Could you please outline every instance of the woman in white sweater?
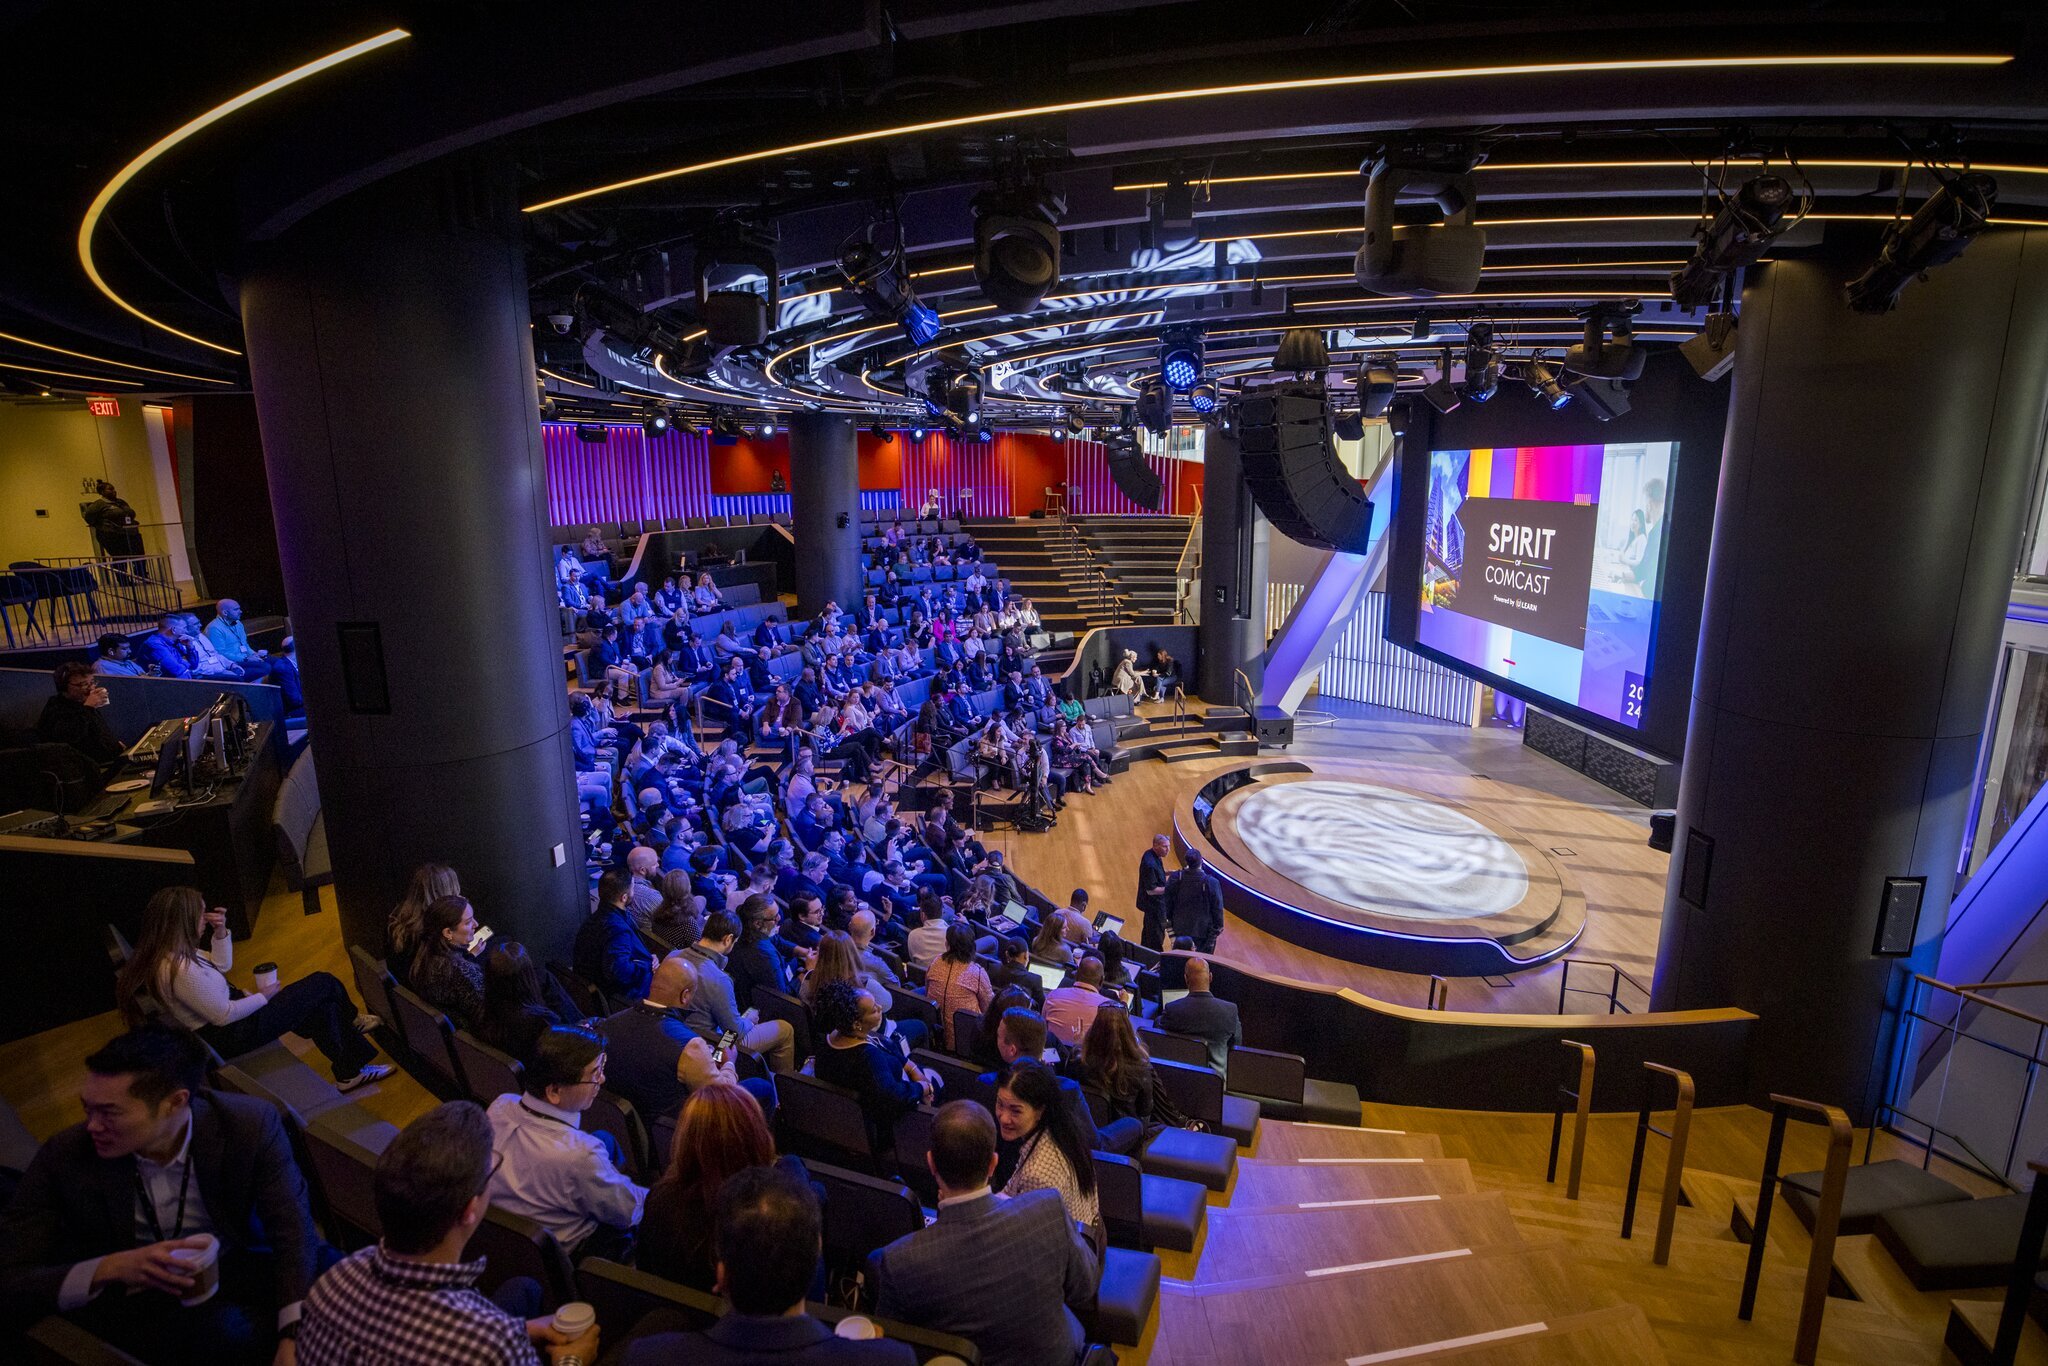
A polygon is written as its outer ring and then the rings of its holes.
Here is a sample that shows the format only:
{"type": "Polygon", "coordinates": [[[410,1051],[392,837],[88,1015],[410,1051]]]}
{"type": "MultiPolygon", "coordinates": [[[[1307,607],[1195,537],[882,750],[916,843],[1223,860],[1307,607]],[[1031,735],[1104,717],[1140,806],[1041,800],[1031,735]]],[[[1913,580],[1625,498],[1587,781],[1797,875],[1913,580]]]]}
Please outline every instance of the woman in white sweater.
{"type": "Polygon", "coordinates": [[[201,893],[187,886],[160,889],[147,904],[133,954],[117,976],[118,1004],[133,1026],[144,1022],[138,997],[151,997],[176,1024],[196,1032],[227,1059],[249,1052],[291,1031],[311,1040],[331,1062],[338,1089],[348,1091],[391,1074],[391,1067],[374,1063],[377,1048],[364,1036],[378,1021],[359,1013],[339,980],[322,971],[248,995],[230,985],[223,973],[232,963],[232,943],[222,910],[208,911],[201,893]]]}

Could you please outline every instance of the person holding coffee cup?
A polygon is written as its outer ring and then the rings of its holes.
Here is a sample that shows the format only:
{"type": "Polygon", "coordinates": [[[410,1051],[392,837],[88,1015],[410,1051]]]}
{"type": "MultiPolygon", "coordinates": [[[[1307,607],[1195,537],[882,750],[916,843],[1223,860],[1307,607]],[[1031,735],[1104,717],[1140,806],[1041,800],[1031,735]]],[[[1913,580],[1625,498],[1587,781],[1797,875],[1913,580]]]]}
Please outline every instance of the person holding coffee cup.
{"type": "Polygon", "coordinates": [[[0,1222],[0,1291],[25,1323],[47,1313],[62,1313],[90,1332],[158,1366],[194,1363],[253,1366],[291,1358],[292,1347],[279,1345],[297,1328],[302,1302],[315,1277],[321,1240],[313,1225],[305,1182],[276,1111],[265,1101],[204,1089],[205,1054],[191,1035],[157,1026],[122,1035],[88,1058],[80,1093],[87,1119],[49,1139],[37,1153],[0,1222]]]}
{"type": "Polygon", "coordinates": [[[299,1366],[325,1366],[369,1360],[496,1363],[500,1366],[537,1366],[544,1354],[550,1366],[593,1366],[600,1354],[599,1330],[590,1304],[563,1303],[552,1316],[539,1315],[542,1289],[532,1278],[511,1278],[488,1297],[474,1287],[485,1266],[481,1258],[465,1260],[465,1248],[487,1211],[489,1179],[495,1169],[491,1124],[482,1109],[467,1100],[442,1104],[409,1125],[381,1154],[374,1177],[374,1197],[383,1233],[381,1241],[338,1262],[321,1276],[308,1294],[298,1336],[299,1366]]]}

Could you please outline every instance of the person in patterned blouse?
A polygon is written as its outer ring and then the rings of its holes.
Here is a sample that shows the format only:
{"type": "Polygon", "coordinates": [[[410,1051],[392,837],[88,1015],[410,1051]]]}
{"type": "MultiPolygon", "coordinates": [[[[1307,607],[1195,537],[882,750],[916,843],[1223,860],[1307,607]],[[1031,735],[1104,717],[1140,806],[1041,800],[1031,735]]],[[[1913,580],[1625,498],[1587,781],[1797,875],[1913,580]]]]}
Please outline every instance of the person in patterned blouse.
{"type": "Polygon", "coordinates": [[[384,1237],[326,1270],[306,1296],[296,1340],[299,1366],[398,1366],[424,1362],[461,1362],[481,1366],[539,1366],[543,1352],[550,1364],[571,1357],[588,1364],[599,1357],[597,1327],[571,1341],[553,1330],[551,1316],[529,1317],[541,1306],[540,1286],[529,1278],[514,1278],[489,1298],[474,1289],[485,1261],[463,1261],[462,1252],[488,1209],[487,1187],[493,1166],[491,1125],[478,1105],[459,1100],[440,1105],[410,1125],[381,1155],[375,1175],[374,1195],[384,1237]]]}

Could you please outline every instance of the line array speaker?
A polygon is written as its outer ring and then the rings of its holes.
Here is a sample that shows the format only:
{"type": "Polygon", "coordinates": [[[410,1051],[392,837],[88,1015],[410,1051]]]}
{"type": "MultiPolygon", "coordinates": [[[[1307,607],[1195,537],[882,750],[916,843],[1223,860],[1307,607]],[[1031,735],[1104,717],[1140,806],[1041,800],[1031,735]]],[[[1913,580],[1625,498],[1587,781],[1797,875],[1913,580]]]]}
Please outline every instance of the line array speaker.
{"type": "Polygon", "coordinates": [[[1162,478],[1146,459],[1134,441],[1113,439],[1107,443],[1106,452],[1109,473],[1116,487],[1128,498],[1148,511],[1158,511],[1163,498],[1162,478]]]}
{"type": "Polygon", "coordinates": [[[1274,527],[1299,542],[1320,548],[1363,555],[1369,546],[1372,505],[1359,482],[1339,463],[1329,436],[1328,403],[1319,385],[1282,385],[1245,396],[1239,407],[1240,460],[1252,498],[1274,527]]]}

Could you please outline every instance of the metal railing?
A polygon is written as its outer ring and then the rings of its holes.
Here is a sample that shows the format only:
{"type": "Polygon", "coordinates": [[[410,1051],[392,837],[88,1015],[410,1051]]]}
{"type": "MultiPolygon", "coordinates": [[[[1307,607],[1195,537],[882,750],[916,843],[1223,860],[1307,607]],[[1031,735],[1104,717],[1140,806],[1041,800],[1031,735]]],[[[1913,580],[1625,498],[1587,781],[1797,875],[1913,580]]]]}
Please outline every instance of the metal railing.
{"type": "Polygon", "coordinates": [[[1241,691],[1243,700],[1242,707],[1245,714],[1245,728],[1247,736],[1257,736],[1256,692],[1247,673],[1241,669],[1233,669],[1232,704],[1237,705],[1241,691]]]}
{"type": "Polygon", "coordinates": [[[1655,1134],[1666,1139],[1669,1145],[1663,1190],[1660,1200],[1653,1263],[1660,1266],[1668,1264],[1677,1206],[1679,1201],[1695,1091],[1691,1075],[1681,1070],[1646,1060],[1644,1067],[1648,1072],[1670,1076],[1675,1082],[1674,1113],[1671,1130],[1656,1129],[1651,1123],[1652,1105],[1651,1078],[1645,1084],[1628,1180],[1620,1235],[1623,1240],[1631,1239],[1639,1186],[1649,1135],[1655,1134]]]}
{"type": "Polygon", "coordinates": [[[1899,1016],[1902,1041],[1883,1101],[1878,1105],[1864,1157],[1867,1162],[1879,1126],[1922,1149],[1924,1169],[1939,1155],[2012,1189],[2021,1151],[2033,1148],[2026,1136],[2037,1081],[2048,1062],[2048,1018],[1993,999],[1987,992],[2048,984],[2034,981],[1953,984],[1908,971],[1899,1016]],[[2000,1113],[2000,1092],[2010,1094],[2011,1117],[1986,1146],[2002,1143],[2003,1153],[1987,1157],[1946,1113],[1951,1088],[1968,1099],[1979,1118],[2000,1113]],[[1914,1109],[1913,1100],[1921,1086],[1913,1060],[1929,1051],[1919,1029],[1933,1030],[1936,1044],[1944,1044],[1938,1079],[1930,1075],[1924,1082],[1933,1083],[1933,1109],[1914,1109]],[[1957,1061],[1965,1044],[1985,1051],[1964,1063],[1964,1077],[1956,1078],[1957,1061]],[[1930,1005],[1930,998],[1938,995],[1952,1004],[1945,1014],[1930,1005]],[[1976,1007],[1975,1020],[1965,1023],[1965,1009],[1976,1007]],[[1993,1037],[1993,1029],[2002,1025],[2009,1038],[1993,1037]]]}
{"type": "Polygon", "coordinates": [[[1058,572],[1064,577],[1071,574],[1080,576],[1080,587],[1075,595],[1096,625],[1124,625],[1128,611],[1128,600],[1108,573],[1095,549],[1081,534],[1076,524],[1070,520],[1062,520],[1054,531],[1054,544],[1080,562],[1072,568],[1060,568],[1058,572]]]}
{"type": "Polygon", "coordinates": [[[1766,1148],[1738,1314],[1744,1322],[1752,1318],[1765,1253],[1787,1122],[1792,1118],[1827,1126],[1829,1137],[1820,1193],[1814,1214],[1811,1240],[1792,1359],[1801,1366],[1811,1366],[1815,1359],[1829,1285],[1854,1132],[1845,1113],[1838,1108],[1790,1096],[1772,1094],[1772,1123],[1766,1148]]]}
{"type": "Polygon", "coordinates": [[[1190,530],[1175,568],[1176,594],[1175,623],[1185,625],[1199,625],[1201,603],[1199,589],[1202,559],[1201,539],[1203,523],[1203,513],[1198,492],[1197,508],[1190,520],[1190,530]]]}
{"type": "Polygon", "coordinates": [[[1440,975],[1431,974],[1429,978],[1428,995],[1426,1008],[1431,1011],[1442,1011],[1448,1008],[1448,981],[1440,975]]]}
{"type": "Polygon", "coordinates": [[[1555,1183],[1567,1099],[1574,1103],[1575,1113],[1572,1154],[1568,1174],[1566,1199],[1577,1200],[1579,1195],[1593,1092],[1596,1060],[1594,1048],[1582,1042],[1567,1039],[1558,1041],[1566,1050],[1576,1050],[1576,1085],[1569,1070],[1556,1089],[1552,1132],[1545,1183],[1555,1183]]]}
{"type": "Polygon", "coordinates": [[[162,613],[184,608],[185,601],[168,554],[117,558],[53,557],[13,563],[0,577],[0,630],[8,647],[91,646],[104,633],[152,627],[162,613]]]}
{"type": "Polygon", "coordinates": [[[1619,986],[1624,980],[1642,993],[1647,1001],[1651,989],[1611,961],[1569,957],[1561,960],[1560,984],[1557,1013],[1565,1013],[1566,994],[1574,992],[1582,994],[1604,995],[1608,1002],[1608,1013],[1635,1013],[1619,999],[1619,986]],[[1570,986],[1571,970],[1575,967],[1605,968],[1610,970],[1610,981],[1606,991],[1570,986]]]}
{"type": "Polygon", "coordinates": [[[2039,1159],[2031,1159],[2028,1166],[2033,1175],[2032,1187],[1993,1342],[1990,1359],[1994,1366],[2013,1366],[2016,1360],[2026,1317],[2035,1290],[2036,1268],[2040,1265],[2044,1242],[2048,1242],[2048,1167],[2039,1159]]]}

